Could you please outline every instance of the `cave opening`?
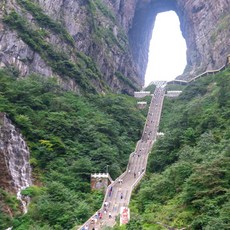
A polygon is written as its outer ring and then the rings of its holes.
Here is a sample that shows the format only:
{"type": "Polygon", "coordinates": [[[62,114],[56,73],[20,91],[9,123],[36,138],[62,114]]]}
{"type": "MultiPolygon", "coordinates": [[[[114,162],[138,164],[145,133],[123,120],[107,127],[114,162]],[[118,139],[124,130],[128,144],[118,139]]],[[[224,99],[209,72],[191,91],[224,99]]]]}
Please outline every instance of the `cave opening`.
{"type": "MultiPolygon", "coordinates": [[[[154,29],[157,25],[156,18],[162,15],[166,15],[164,17],[166,22],[165,31],[169,30],[169,35],[160,38],[161,42],[165,48],[169,44],[175,51],[167,51],[163,56],[162,60],[164,68],[160,66],[161,70],[166,69],[173,69],[169,66],[172,60],[177,60],[179,46],[185,46],[183,53],[184,61],[184,66],[186,70],[189,65],[188,61],[188,57],[186,53],[187,48],[186,43],[188,44],[188,31],[187,27],[188,23],[188,20],[182,7],[178,5],[178,2],[174,0],[141,0],[137,4],[133,20],[132,26],[129,30],[129,42],[133,60],[136,65],[137,73],[143,87],[150,81],[158,80],[160,76],[151,75],[151,80],[145,80],[146,76],[145,78],[148,62],[152,67],[156,66],[156,64],[153,64],[148,60],[151,37],[154,42],[154,29]],[[183,40],[178,45],[174,43],[170,42],[175,34],[180,34],[180,40],[183,40]],[[172,31],[171,21],[175,21],[175,17],[177,21],[177,27],[172,31]],[[173,20],[167,15],[169,14],[173,15],[174,19],[173,20]],[[163,42],[164,39],[168,39],[167,41],[163,42]]],[[[171,74],[169,78],[174,78],[180,75],[183,70],[179,73],[175,74],[171,74]]],[[[162,77],[161,80],[165,80],[162,77]]]]}
{"type": "Polygon", "coordinates": [[[179,18],[175,11],[168,11],[157,14],[153,30],[149,48],[148,61],[145,77],[145,86],[147,86],[150,82],[158,80],[162,80],[167,81],[174,79],[178,76],[182,74],[185,68],[186,64],[186,43],[181,31],[180,26],[179,18]]]}

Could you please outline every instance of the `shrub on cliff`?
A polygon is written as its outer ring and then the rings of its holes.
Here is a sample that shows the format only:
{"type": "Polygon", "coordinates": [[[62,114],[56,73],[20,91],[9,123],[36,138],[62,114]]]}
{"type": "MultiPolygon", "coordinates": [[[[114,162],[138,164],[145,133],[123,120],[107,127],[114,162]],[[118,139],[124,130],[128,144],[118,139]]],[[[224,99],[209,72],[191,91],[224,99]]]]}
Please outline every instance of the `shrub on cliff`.
{"type": "Polygon", "coordinates": [[[230,68],[213,76],[207,76],[186,87],[181,95],[178,99],[165,99],[163,113],[161,123],[161,130],[165,133],[164,137],[158,140],[151,154],[148,166],[148,175],[137,191],[132,202],[132,210],[140,215],[142,226],[146,229],[161,229],[165,225],[176,228],[201,229],[221,229],[225,230],[229,229],[230,224],[229,220],[230,212],[229,206],[230,180],[230,148],[229,144],[230,130],[229,110],[230,93],[230,68]]]}
{"type": "Polygon", "coordinates": [[[107,164],[111,175],[114,179],[125,169],[128,158],[140,136],[140,131],[144,124],[144,117],[136,107],[136,100],[132,97],[121,95],[94,95],[80,96],[72,92],[62,91],[53,79],[45,79],[35,75],[22,79],[16,80],[5,71],[0,70],[0,111],[6,112],[16,126],[20,128],[29,146],[31,153],[30,161],[33,168],[33,176],[38,184],[42,183],[45,188],[41,193],[34,187],[26,189],[23,193],[29,194],[32,198],[28,214],[23,217],[16,218],[13,222],[14,229],[30,229],[36,223],[39,228],[49,226],[53,229],[69,229],[75,225],[83,222],[100,207],[103,197],[102,193],[90,192],[90,173],[104,172],[107,164]]]}

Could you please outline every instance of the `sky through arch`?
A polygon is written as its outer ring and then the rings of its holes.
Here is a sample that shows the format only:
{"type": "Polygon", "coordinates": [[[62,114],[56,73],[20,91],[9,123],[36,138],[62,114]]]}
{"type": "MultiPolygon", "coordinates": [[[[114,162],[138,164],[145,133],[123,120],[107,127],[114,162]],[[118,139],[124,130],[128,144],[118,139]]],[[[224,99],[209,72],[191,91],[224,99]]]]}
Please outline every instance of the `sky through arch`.
{"type": "Polygon", "coordinates": [[[180,28],[180,24],[179,19],[177,15],[174,11],[167,11],[169,12],[159,13],[156,18],[155,25],[153,30],[152,37],[150,44],[148,64],[145,77],[145,86],[147,86],[150,82],[158,80],[171,80],[183,73],[186,63],[186,43],[182,35],[180,28]]]}

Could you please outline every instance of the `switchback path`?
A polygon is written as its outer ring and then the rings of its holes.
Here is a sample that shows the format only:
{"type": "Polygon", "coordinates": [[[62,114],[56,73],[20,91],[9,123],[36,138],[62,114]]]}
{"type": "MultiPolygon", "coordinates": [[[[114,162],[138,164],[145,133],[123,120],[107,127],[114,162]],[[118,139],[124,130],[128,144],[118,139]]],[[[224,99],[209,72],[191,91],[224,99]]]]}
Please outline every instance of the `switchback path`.
{"type": "Polygon", "coordinates": [[[103,203],[101,209],[96,212],[79,230],[100,230],[107,226],[114,226],[116,222],[116,217],[119,216],[120,208],[123,207],[128,207],[131,196],[132,191],[142,178],[144,176],[147,164],[148,156],[153,145],[157,137],[157,133],[160,120],[161,113],[165,92],[164,86],[157,86],[157,87],[152,97],[146,121],[141,139],[137,143],[135,151],[131,153],[126,171],[116,179],[113,183],[108,186],[103,203]],[[101,218],[98,217],[100,212],[101,218]],[[104,211],[106,208],[106,212],[104,211]]]}

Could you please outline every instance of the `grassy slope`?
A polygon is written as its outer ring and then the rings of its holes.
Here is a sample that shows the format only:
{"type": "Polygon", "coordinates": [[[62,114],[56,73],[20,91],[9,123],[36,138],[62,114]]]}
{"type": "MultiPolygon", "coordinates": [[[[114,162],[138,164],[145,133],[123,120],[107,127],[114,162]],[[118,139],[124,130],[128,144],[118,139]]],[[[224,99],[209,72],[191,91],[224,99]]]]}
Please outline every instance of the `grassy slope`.
{"type": "Polygon", "coordinates": [[[132,221],[127,225],[126,229],[155,229],[166,229],[160,224],[166,224],[177,228],[214,230],[219,229],[225,230],[229,229],[230,203],[229,199],[230,185],[230,146],[229,142],[230,134],[230,68],[223,72],[214,76],[208,76],[193,83],[187,87],[178,99],[165,99],[162,119],[161,122],[161,131],[165,132],[165,137],[159,140],[155,146],[150,157],[148,168],[148,173],[144,180],[136,191],[132,201],[131,208],[132,221]]]}
{"type": "MultiPolygon", "coordinates": [[[[17,229],[32,229],[36,226],[42,229],[65,229],[69,229],[87,219],[101,204],[103,197],[101,193],[90,191],[90,173],[105,171],[105,167],[109,164],[109,171],[112,177],[116,178],[125,168],[129,154],[133,151],[136,141],[140,136],[140,131],[143,126],[145,117],[136,108],[136,102],[134,98],[122,95],[90,95],[82,97],[70,92],[63,92],[53,80],[45,80],[37,76],[32,76],[26,79],[17,79],[8,72],[0,70],[0,111],[6,112],[24,135],[31,151],[31,157],[30,162],[33,168],[33,176],[36,184],[42,185],[42,187],[35,186],[23,192],[33,197],[28,214],[23,217],[19,215],[13,220],[8,219],[1,211],[0,218],[0,230],[12,225],[17,229]]],[[[17,202],[13,199],[15,207],[17,202]]],[[[10,200],[5,198],[6,203],[10,200]]],[[[14,210],[15,215],[19,213],[14,210]]]]}

